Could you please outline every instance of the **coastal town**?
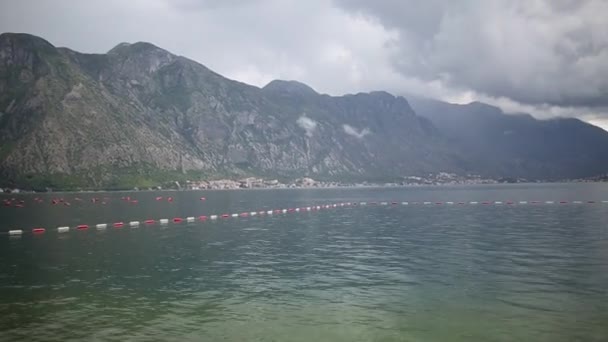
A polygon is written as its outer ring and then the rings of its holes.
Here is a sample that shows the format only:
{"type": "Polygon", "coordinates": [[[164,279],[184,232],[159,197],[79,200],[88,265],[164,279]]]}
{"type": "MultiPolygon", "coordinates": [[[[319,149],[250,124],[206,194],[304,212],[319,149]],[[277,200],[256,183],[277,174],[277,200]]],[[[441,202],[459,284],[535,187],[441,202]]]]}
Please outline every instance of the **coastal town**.
{"type": "Polygon", "coordinates": [[[213,180],[187,181],[185,185],[175,184],[180,188],[184,188],[190,190],[212,190],[233,189],[278,188],[325,188],[348,187],[388,187],[411,186],[438,185],[461,185],[484,184],[493,184],[500,183],[502,180],[487,179],[477,175],[471,175],[461,176],[451,173],[441,172],[437,174],[430,174],[426,176],[408,176],[397,182],[353,182],[321,181],[308,177],[298,178],[291,182],[281,182],[277,179],[267,180],[262,178],[250,177],[238,180],[223,179],[213,180]]]}

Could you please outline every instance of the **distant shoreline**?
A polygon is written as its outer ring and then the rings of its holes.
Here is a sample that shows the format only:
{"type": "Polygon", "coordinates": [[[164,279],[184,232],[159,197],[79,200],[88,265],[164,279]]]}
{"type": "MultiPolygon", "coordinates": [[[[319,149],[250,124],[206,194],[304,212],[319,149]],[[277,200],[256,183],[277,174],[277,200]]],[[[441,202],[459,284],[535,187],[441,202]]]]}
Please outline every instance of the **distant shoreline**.
{"type": "Polygon", "coordinates": [[[0,192],[0,196],[4,195],[6,196],[24,194],[41,194],[74,193],[127,193],[150,192],[207,192],[240,191],[251,191],[262,190],[266,191],[273,190],[334,190],[338,189],[342,190],[347,189],[359,190],[364,189],[403,189],[420,188],[451,187],[504,186],[527,185],[558,184],[604,184],[608,183],[604,181],[544,181],[542,182],[492,183],[433,184],[397,185],[376,185],[354,186],[338,186],[308,187],[264,187],[242,188],[197,189],[143,189],[137,190],[133,189],[117,190],[110,189],[88,190],[65,190],[43,191],[28,191],[20,190],[17,192],[0,192]]]}

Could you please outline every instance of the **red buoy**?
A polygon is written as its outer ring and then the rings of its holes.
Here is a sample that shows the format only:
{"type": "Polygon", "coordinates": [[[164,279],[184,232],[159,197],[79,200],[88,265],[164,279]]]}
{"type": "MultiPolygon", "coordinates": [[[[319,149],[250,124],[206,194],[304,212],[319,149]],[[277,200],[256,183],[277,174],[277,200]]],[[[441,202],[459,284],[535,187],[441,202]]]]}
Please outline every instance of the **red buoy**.
{"type": "Polygon", "coordinates": [[[201,201],[205,201],[207,199],[205,197],[201,197],[200,199],[201,201]]]}
{"type": "Polygon", "coordinates": [[[161,196],[159,196],[154,199],[157,201],[159,201],[163,199],[163,197],[161,196]]]}
{"type": "Polygon", "coordinates": [[[118,228],[120,228],[124,226],[124,223],[122,222],[117,222],[113,224],[113,227],[118,228]]]}
{"type": "Polygon", "coordinates": [[[41,234],[45,232],[45,228],[34,228],[33,230],[32,228],[32,232],[35,234],[41,234]]]}
{"type": "Polygon", "coordinates": [[[201,221],[205,221],[207,218],[207,216],[203,215],[201,216],[199,216],[199,220],[201,221]]]}
{"type": "Polygon", "coordinates": [[[247,217],[249,214],[245,212],[243,213],[242,213],[238,216],[243,217],[247,217]]]}
{"type": "Polygon", "coordinates": [[[223,218],[227,218],[230,216],[227,214],[222,214],[221,217],[223,218]]]}
{"type": "Polygon", "coordinates": [[[76,228],[79,230],[85,230],[89,228],[89,226],[87,225],[82,224],[84,225],[78,225],[76,228]]]}
{"type": "Polygon", "coordinates": [[[183,221],[183,219],[181,218],[175,218],[174,217],[173,222],[178,223],[183,221]]]}
{"type": "Polygon", "coordinates": [[[151,219],[147,219],[149,220],[145,220],[144,223],[147,224],[154,224],[155,222],[155,220],[151,219]]]}
{"type": "Polygon", "coordinates": [[[169,197],[168,196],[167,201],[172,202],[173,201],[173,197],[169,197]]]}

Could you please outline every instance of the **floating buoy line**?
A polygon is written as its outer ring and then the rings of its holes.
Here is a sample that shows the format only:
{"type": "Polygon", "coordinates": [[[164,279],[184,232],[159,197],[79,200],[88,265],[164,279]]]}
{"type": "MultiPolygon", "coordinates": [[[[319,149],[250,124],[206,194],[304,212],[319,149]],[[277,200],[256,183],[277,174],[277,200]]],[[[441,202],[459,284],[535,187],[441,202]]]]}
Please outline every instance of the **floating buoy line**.
{"type": "MultiPolygon", "coordinates": [[[[77,231],[86,231],[90,229],[105,230],[111,227],[117,229],[125,227],[137,228],[142,225],[149,226],[157,225],[166,226],[170,224],[179,225],[185,223],[212,221],[245,218],[255,216],[267,216],[305,212],[315,212],[329,209],[345,207],[380,206],[497,206],[556,205],[592,205],[603,204],[608,205],[608,200],[597,201],[593,200],[583,201],[579,200],[569,201],[562,200],[558,201],[550,200],[543,201],[532,200],[528,201],[409,201],[399,202],[393,201],[347,202],[269,210],[255,211],[246,211],[238,213],[229,213],[194,216],[168,218],[137,220],[126,222],[119,221],[114,223],[82,224],[71,226],[60,226],[53,229],[49,229],[42,227],[36,227],[29,229],[12,229],[7,232],[0,233],[12,237],[21,236],[25,234],[41,235],[51,231],[61,234],[77,231]]],[[[137,203],[136,199],[124,198],[127,203],[137,203]]],[[[156,200],[163,200],[157,196],[156,200]]],[[[173,201],[172,197],[167,201],[173,201]]],[[[19,201],[19,205],[24,204],[19,201]]],[[[200,199],[205,201],[204,197],[200,199]]]]}

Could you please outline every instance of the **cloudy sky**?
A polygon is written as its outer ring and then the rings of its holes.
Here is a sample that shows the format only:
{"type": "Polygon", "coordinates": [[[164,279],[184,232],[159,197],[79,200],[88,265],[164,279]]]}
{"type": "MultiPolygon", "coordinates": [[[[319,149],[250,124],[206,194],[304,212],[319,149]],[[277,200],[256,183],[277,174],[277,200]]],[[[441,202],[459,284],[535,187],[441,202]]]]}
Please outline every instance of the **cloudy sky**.
{"type": "Polygon", "coordinates": [[[415,94],[461,103],[478,100],[498,105],[508,112],[525,111],[538,117],[575,116],[608,129],[608,21],[604,18],[608,10],[608,0],[376,0],[116,0],[96,1],[74,0],[0,0],[0,32],[26,32],[41,36],[58,46],[65,46],[84,52],[105,52],[120,42],[148,41],[177,54],[191,58],[230,78],[261,86],[273,79],[296,79],[308,84],[318,91],[335,95],[373,90],[386,90],[395,94],[415,94]]]}

